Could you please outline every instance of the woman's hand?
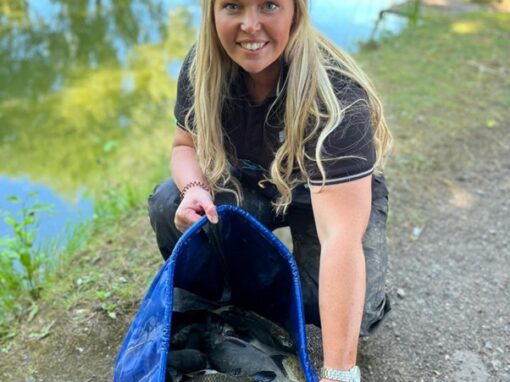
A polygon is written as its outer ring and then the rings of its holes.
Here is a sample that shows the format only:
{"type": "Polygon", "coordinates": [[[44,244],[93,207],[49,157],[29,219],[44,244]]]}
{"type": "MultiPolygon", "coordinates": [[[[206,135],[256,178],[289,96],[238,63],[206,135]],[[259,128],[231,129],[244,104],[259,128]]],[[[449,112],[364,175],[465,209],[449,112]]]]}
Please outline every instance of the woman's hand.
{"type": "Polygon", "coordinates": [[[218,215],[210,193],[201,187],[193,187],[186,191],[185,195],[176,212],[175,221],[176,228],[181,232],[185,232],[190,227],[205,214],[210,222],[216,224],[218,221],[218,215]]]}

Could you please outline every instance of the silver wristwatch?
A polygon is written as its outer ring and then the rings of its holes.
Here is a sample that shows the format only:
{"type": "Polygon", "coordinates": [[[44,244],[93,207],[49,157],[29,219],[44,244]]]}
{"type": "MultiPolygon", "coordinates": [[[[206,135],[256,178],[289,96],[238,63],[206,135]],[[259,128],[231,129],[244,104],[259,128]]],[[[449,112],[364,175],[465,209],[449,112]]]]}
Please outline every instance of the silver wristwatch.
{"type": "Polygon", "coordinates": [[[347,382],[361,382],[361,376],[359,366],[355,366],[349,370],[340,370],[327,368],[323,367],[321,370],[320,377],[336,381],[347,382]]]}

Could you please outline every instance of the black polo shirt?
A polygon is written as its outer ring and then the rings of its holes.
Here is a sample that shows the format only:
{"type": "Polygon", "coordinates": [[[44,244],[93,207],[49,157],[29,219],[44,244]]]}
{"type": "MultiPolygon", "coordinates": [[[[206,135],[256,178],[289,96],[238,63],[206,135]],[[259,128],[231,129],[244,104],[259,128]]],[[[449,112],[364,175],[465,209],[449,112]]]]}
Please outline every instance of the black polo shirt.
{"type": "MultiPolygon", "coordinates": [[[[222,126],[225,136],[225,147],[230,163],[247,177],[250,183],[256,183],[267,175],[275,154],[285,138],[283,128],[286,81],[288,69],[283,62],[278,83],[268,97],[261,104],[253,104],[245,84],[246,73],[241,69],[238,77],[230,84],[230,91],[223,106],[222,119],[222,126]]],[[[346,77],[334,73],[329,76],[334,90],[343,107],[352,106],[347,109],[341,123],[327,138],[322,149],[323,163],[326,174],[326,184],[340,183],[362,178],[373,173],[376,156],[373,141],[371,115],[366,92],[354,81],[346,77]]],[[[184,128],[186,115],[193,102],[193,92],[188,73],[193,50],[186,58],[181,69],[178,81],[177,99],[174,111],[178,126],[184,128]]],[[[305,146],[306,154],[311,158],[305,158],[305,166],[309,183],[313,185],[322,185],[322,177],[314,159],[317,137],[315,137],[305,146]]]]}

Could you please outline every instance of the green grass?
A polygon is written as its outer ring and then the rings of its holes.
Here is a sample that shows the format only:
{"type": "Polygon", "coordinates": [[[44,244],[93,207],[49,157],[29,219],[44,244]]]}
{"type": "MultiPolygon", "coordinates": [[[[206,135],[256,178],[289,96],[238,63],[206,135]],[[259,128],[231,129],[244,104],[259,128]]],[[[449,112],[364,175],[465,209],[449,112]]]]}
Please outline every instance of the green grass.
{"type": "MultiPolygon", "coordinates": [[[[138,279],[132,284],[127,277],[115,277],[116,267],[111,273],[95,269],[99,261],[108,261],[109,257],[103,259],[99,253],[93,256],[87,253],[87,248],[104,246],[105,235],[123,235],[130,224],[129,219],[137,219],[146,213],[142,206],[155,183],[167,176],[163,163],[160,167],[148,168],[143,172],[148,178],[117,188],[108,188],[96,194],[100,196],[95,205],[93,219],[70,227],[63,233],[38,248],[33,245],[38,224],[38,214],[52,206],[35,203],[31,200],[21,201],[13,197],[13,202],[28,204],[20,221],[7,217],[17,234],[14,239],[6,238],[1,240],[13,247],[0,250],[0,286],[0,339],[13,337],[15,321],[22,322],[30,316],[39,305],[51,300],[56,302],[55,309],[59,306],[70,308],[78,301],[91,303],[100,302],[99,307],[113,318],[118,304],[116,300],[130,295],[130,286],[136,291],[143,280],[138,279]],[[66,238],[67,244],[62,248],[62,237],[66,238]]],[[[124,258],[116,262],[121,266],[126,263],[124,258]]],[[[117,251],[110,251],[107,256],[117,255],[117,251]]],[[[107,244],[114,239],[106,239],[107,244]]]]}
{"type": "Polygon", "coordinates": [[[123,300],[133,300],[127,303],[128,307],[140,298],[140,285],[146,285],[152,276],[146,273],[146,268],[160,261],[152,241],[148,239],[150,229],[146,216],[146,200],[156,182],[166,176],[164,171],[155,171],[145,185],[136,186],[128,185],[119,189],[109,189],[95,207],[94,219],[88,228],[88,240],[74,251],[65,256],[62,265],[53,278],[53,285],[46,292],[47,299],[56,301],[57,305],[61,305],[67,310],[78,304],[89,304],[96,305],[112,316],[117,307],[122,308],[123,300]],[[140,245],[145,250],[151,248],[152,256],[148,259],[147,254],[140,251],[140,245]]]}
{"type": "Polygon", "coordinates": [[[438,184],[450,174],[461,174],[465,166],[476,163],[479,150],[490,150],[490,146],[510,123],[510,73],[508,65],[510,61],[510,14],[479,12],[455,15],[426,11],[417,26],[406,29],[399,37],[385,39],[377,50],[363,50],[358,58],[375,83],[386,107],[386,112],[395,140],[394,147],[386,171],[392,192],[392,206],[402,213],[392,215],[393,223],[413,225],[410,216],[417,213],[415,209],[426,209],[437,195],[438,184]]]}

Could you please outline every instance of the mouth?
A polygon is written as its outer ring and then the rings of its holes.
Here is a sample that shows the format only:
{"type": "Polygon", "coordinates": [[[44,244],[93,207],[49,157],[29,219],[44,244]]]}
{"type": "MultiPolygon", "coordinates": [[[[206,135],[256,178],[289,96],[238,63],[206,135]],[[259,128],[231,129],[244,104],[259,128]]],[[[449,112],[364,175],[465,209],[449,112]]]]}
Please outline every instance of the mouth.
{"type": "Polygon", "coordinates": [[[269,42],[241,42],[237,44],[242,47],[242,48],[251,52],[255,52],[260,50],[264,48],[268,43],[269,42]]]}

